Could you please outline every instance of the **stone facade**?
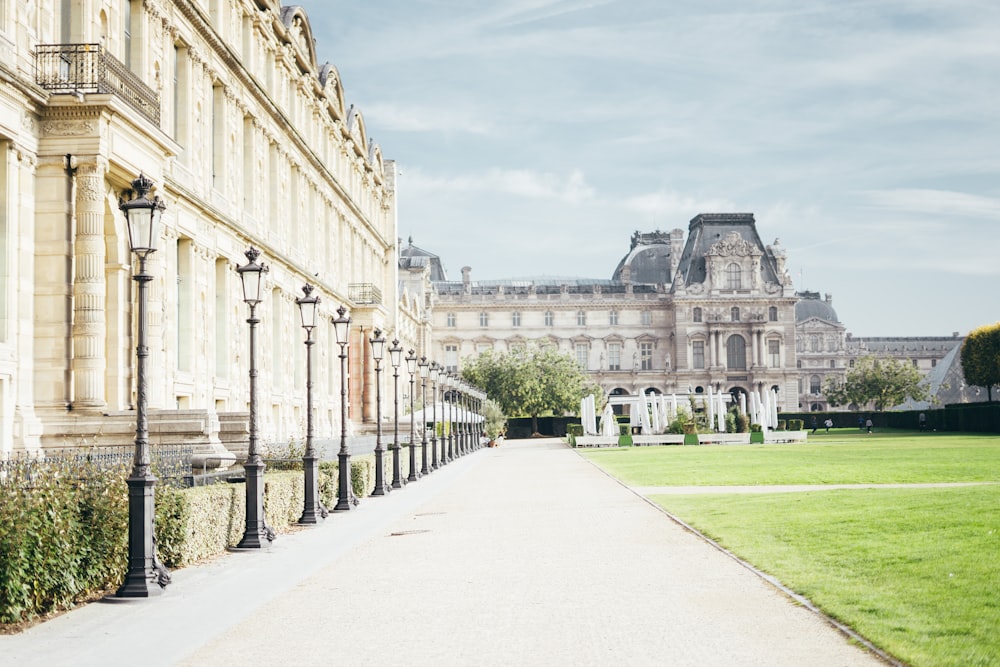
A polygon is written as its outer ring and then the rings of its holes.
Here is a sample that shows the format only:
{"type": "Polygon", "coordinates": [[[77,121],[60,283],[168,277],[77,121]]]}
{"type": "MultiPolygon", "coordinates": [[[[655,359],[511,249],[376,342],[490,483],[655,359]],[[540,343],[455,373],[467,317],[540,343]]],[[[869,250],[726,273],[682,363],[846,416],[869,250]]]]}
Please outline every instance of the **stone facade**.
{"type": "Polygon", "coordinates": [[[400,335],[403,348],[421,348],[422,314],[399,293],[394,165],[368,135],[361,111],[346,103],[337,69],[317,63],[309,20],[299,7],[283,7],[273,0],[44,0],[27,3],[0,0],[0,438],[0,456],[22,450],[108,443],[129,444],[134,434],[136,316],[133,261],[118,200],[141,171],[167,203],[159,249],[146,264],[154,278],[148,290],[149,396],[152,442],[188,442],[216,453],[245,430],[249,379],[248,312],[236,270],[249,246],[260,248],[267,267],[265,300],[257,307],[258,406],[262,443],[301,439],[305,420],[305,339],[295,302],[306,282],[315,285],[323,317],[314,334],[314,397],[317,435],[339,433],[340,367],[331,316],[344,304],[353,319],[348,371],[352,429],[374,419],[374,377],[367,341],[375,327],[400,335]]]}
{"type": "MultiPolygon", "coordinates": [[[[777,388],[781,407],[795,408],[798,376],[795,351],[795,296],[780,243],[766,246],[759,239],[753,214],[702,214],[692,219],[685,239],[683,230],[634,234],[629,250],[609,280],[591,279],[569,280],[472,281],[470,269],[463,269],[463,281],[434,280],[431,315],[434,333],[431,348],[436,358],[450,368],[459,368],[462,359],[488,349],[509,350],[528,343],[550,346],[571,355],[608,394],[631,394],[641,391],[687,394],[721,390],[733,394],[777,388]]],[[[404,263],[411,254],[430,255],[414,246],[402,250],[404,263]]]]}

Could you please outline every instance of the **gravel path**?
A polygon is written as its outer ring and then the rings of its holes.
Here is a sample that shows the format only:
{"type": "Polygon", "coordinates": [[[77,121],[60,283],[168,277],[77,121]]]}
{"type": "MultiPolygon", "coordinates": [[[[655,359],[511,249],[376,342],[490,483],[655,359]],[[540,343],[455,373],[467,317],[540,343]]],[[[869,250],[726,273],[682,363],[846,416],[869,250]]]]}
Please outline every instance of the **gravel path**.
{"type": "Polygon", "coordinates": [[[469,455],[384,498],[365,499],[357,510],[332,516],[320,527],[281,537],[266,553],[229,554],[203,566],[177,571],[166,596],[138,603],[89,605],[13,637],[0,637],[0,663],[21,665],[119,665],[141,654],[143,665],[368,665],[381,663],[413,665],[662,665],[802,667],[884,665],[878,658],[856,647],[821,617],[798,604],[727,555],[675,524],[663,513],[555,440],[513,441],[469,455]]]}

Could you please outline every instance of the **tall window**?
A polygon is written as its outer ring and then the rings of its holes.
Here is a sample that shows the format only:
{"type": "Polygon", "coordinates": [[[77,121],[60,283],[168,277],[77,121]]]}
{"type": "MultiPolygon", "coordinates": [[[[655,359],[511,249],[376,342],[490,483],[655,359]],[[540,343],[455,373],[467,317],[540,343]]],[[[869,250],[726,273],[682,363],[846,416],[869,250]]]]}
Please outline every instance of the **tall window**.
{"type": "Polygon", "coordinates": [[[621,343],[608,343],[608,370],[621,370],[621,343]]]}
{"type": "Polygon", "coordinates": [[[193,240],[186,238],[179,238],[176,244],[176,258],[177,264],[176,287],[177,319],[176,323],[177,343],[177,369],[184,371],[192,371],[192,358],[195,345],[194,327],[194,316],[195,300],[193,267],[194,255],[193,240]]]}
{"type": "Polygon", "coordinates": [[[445,370],[448,372],[457,372],[458,366],[458,344],[447,344],[444,346],[445,360],[444,358],[445,370]]]}
{"type": "Polygon", "coordinates": [[[731,307],[731,322],[740,322],[740,311],[739,307],[731,307]]]}
{"type": "Polygon", "coordinates": [[[229,314],[228,310],[229,300],[229,293],[227,276],[229,272],[229,263],[225,258],[216,259],[215,268],[215,373],[217,377],[223,379],[228,376],[228,363],[231,357],[231,341],[228,334],[228,328],[229,314]]]}
{"type": "Polygon", "coordinates": [[[639,345],[641,370],[653,370],[653,344],[650,342],[641,342],[639,345]]]}
{"type": "Polygon", "coordinates": [[[774,306],[770,306],[768,310],[768,317],[769,321],[774,322],[778,321],[778,309],[774,306]]]}
{"type": "Polygon", "coordinates": [[[819,335],[810,335],[810,351],[815,352],[821,352],[821,339],[819,335]]]}
{"type": "Polygon", "coordinates": [[[611,310],[609,313],[609,325],[614,326],[618,325],[619,315],[618,310],[611,310]]]}
{"type": "Polygon", "coordinates": [[[640,318],[642,326],[651,326],[651,311],[645,310],[641,312],[640,318]]]}
{"type": "Polygon", "coordinates": [[[174,46],[174,107],[173,112],[174,138],[181,146],[183,151],[181,157],[185,163],[189,163],[191,150],[190,136],[191,132],[191,79],[189,51],[185,45],[179,43],[174,46]]]}
{"type": "Polygon", "coordinates": [[[225,95],[223,86],[217,85],[213,87],[212,110],[212,136],[211,140],[212,156],[212,183],[214,189],[222,191],[225,187],[225,137],[226,133],[225,110],[225,95]]]}
{"type": "Polygon", "coordinates": [[[746,343],[744,338],[738,334],[734,334],[727,339],[727,368],[741,370],[746,369],[746,343]]]}
{"type": "Polygon", "coordinates": [[[452,312],[448,312],[446,316],[446,327],[456,327],[456,314],[452,312]]]}
{"type": "Polygon", "coordinates": [[[130,69],[132,68],[132,4],[131,0],[126,0],[122,3],[123,41],[123,58],[125,66],[130,69]]]}
{"type": "Polygon", "coordinates": [[[769,365],[772,368],[776,368],[780,367],[780,341],[776,340],[767,340],[768,349],[769,365]]]}
{"type": "Polygon", "coordinates": [[[576,360],[578,365],[581,370],[588,370],[589,366],[589,349],[587,343],[576,343],[574,348],[576,360]]]}
{"type": "Polygon", "coordinates": [[[512,314],[512,327],[521,327],[521,311],[513,311],[512,314]]]}
{"type": "MultiPolygon", "coordinates": [[[[10,143],[5,141],[0,141],[0,342],[5,342],[8,338],[8,313],[9,307],[7,297],[10,278],[8,272],[9,223],[7,218],[10,201],[16,196],[16,192],[8,192],[8,159],[10,143]]],[[[0,2],[0,9],[4,4],[0,2]]]]}
{"type": "Polygon", "coordinates": [[[554,313],[551,311],[546,311],[544,314],[544,324],[549,327],[553,326],[554,322],[554,313]]]}
{"type": "Polygon", "coordinates": [[[810,393],[816,395],[820,394],[821,388],[821,383],[819,375],[810,375],[810,393]]]}
{"type": "Polygon", "coordinates": [[[489,326],[489,313],[484,311],[479,314],[479,323],[481,327],[485,328],[489,326]]]}
{"type": "Polygon", "coordinates": [[[702,322],[702,309],[699,307],[695,307],[692,312],[692,316],[693,322],[698,323],[702,322]]]}
{"type": "Polygon", "coordinates": [[[692,367],[696,369],[705,369],[705,354],[704,341],[692,341],[692,367]]]}
{"type": "Polygon", "coordinates": [[[727,266],[726,273],[726,289],[741,289],[742,285],[742,276],[741,267],[736,263],[731,263],[727,266]]]}
{"type": "Polygon", "coordinates": [[[577,326],[586,326],[586,312],[581,310],[577,314],[577,326]]]}

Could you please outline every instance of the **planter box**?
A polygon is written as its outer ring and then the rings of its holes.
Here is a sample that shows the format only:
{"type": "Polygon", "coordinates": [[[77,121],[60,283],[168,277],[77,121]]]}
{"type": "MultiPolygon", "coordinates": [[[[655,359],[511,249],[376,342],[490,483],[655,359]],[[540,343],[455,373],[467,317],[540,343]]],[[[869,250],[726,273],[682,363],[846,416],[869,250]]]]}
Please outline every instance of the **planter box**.
{"type": "Polygon", "coordinates": [[[763,431],[752,431],[750,434],[750,444],[759,443],[763,444],[765,440],[763,431]]]}

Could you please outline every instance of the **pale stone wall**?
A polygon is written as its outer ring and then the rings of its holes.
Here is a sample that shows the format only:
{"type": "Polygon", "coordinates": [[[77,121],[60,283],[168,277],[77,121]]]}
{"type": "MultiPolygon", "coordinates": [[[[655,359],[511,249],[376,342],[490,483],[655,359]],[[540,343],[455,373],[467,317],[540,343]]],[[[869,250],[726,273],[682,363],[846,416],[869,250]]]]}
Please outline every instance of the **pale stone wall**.
{"type": "Polygon", "coordinates": [[[302,438],[305,419],[305,339],[295,302],[307,281],[321,298],[322,324],[314,331],[313,370],[316,432],[328,436],[339,431],[340,370],[331,318],[340,304],[352,314],[350,420],[360,423],[371,413],[374,377],[367,340],[373,328],[406,331],[407,343],[422,335],[412,312],[400,323],[397,313],[395,168],[368,135],[361,111],[346,103],[336,68],[317,65],[308,17],[297,9],[246,0],[89,0],[69,3],[71,16],[63,17],[59,0],[39,0],[34,3],[0,3],[0,49],[5,76],[0,81],[0,146],[4,147],[2,227],[6,263],[0,355],[0,451],[76,445],[122,439],[135,402],[135,267],[117,200],[140,171],[155,182],[155,191],[166,203],[159,249],[148,260],[149,405],[154,414],[153,442],[191,442],[217,449],[241,429],[232,426],[248,408],[249,327],[236,268],[250,245],[258,247],[268,268],[265,299],[256,309],[260,441],[281,443],[302,438]],[[136,75],[119,93],[50,94],[36,85],[33,53],[38,44],[89,43],[136,75]],[[143,84],[159,97],[159,122],[154,122],[127,96],[143,84]]]}

